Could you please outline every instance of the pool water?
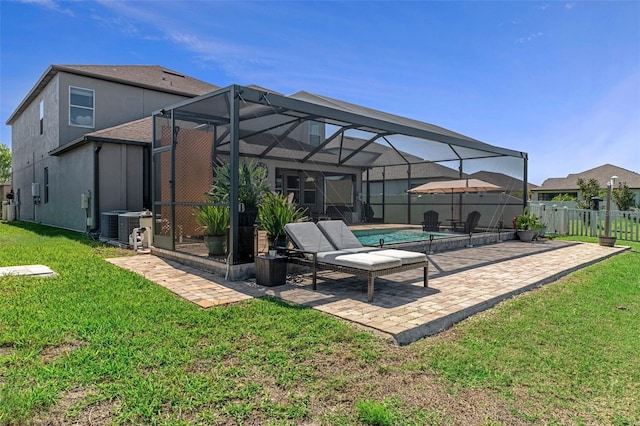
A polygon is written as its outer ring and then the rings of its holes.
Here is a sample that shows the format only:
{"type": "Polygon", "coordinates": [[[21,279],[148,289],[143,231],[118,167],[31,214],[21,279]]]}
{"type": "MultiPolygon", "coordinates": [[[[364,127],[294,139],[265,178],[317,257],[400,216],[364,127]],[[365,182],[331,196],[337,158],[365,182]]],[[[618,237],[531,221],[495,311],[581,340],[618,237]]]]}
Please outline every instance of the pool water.
{"type": "Polygon", "coordinates": [[[388,229],[378,229],[356,230],[353,231],[354,234],[363,245],[378,245],[380,239],[384,239],[384,244],[389,244],[405,242],[411,242],[428,240],[432,234],[435,239],[450,237],[452,234],[429,232],[423,232],[422,230],[413,228],[390,228],[388,229]]]}

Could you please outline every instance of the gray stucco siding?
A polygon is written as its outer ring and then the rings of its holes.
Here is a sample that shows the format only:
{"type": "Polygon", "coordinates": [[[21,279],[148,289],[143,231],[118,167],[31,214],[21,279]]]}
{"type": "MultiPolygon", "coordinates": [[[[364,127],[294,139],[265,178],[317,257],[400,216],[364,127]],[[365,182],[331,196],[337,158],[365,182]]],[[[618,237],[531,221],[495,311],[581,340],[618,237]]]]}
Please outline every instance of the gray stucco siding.
{"type": "Polygon", "coordinates": [[[108,81],[66,73],[59,73],[59,98],[60,112],[59,117],[60,139],[60,146],[80,137],[85,134],[149,116],[153,111],[188,98],[180,96],[108,81]],[[69,90],[71,86],[84,89],[94,90],[94,126],[90,128],[69,125],[69,90]]]}
{"type": "Polygon", "coordinates": [[[130,145],[116,144],[103,144],[99,157],[100,164],[99,169],[100,193],[100,212],[119,210],[140,211],[143,207],[143,147],[130,145]]]}

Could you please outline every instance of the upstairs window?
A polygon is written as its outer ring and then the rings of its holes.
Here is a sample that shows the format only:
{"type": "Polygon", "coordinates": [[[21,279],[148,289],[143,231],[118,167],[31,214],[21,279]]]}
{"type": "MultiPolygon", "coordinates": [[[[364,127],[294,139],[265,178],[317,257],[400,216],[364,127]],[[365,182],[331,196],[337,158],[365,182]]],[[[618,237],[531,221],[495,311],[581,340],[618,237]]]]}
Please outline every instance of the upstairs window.
{"type": "Polygon", "coordinates": [[[309,144],[316,147],[320,145],[321,141],[321,126],[319,122],[317,122],[313,121],[309,123],[309,144]]]}
{"type": "Polygon", "coordinates": [[[74,126],[93,128],[94,126],[94,92],[93,90],[74,87],[69,87],[69,125],[74,126]]]}
{"type": "Polygon", "coordinates": [[[41,100],[39,104],[39,127],[40,135],[42,135],[44,130],[43,124],[44,114],[44,101],[41,100]]]}

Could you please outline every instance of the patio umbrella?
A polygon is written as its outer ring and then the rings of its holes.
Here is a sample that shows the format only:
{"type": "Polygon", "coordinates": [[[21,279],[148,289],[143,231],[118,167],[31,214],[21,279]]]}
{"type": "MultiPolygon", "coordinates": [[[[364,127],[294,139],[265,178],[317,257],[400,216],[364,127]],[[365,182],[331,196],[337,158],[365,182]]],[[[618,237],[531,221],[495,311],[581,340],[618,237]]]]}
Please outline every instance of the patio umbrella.
{"type": "Polygon", "coordinates": [[[459,193],[466,193],[486,191],[497,191],[502,189],[501,187],[479,179],[460,179],[458,180],[434,181],[412,188],[407,192],[414,193],[441,194],[446,194],[451,193],[452,197],[451,214],[451,219],[453,222],[454,198],[454,194],[459,193]]]}

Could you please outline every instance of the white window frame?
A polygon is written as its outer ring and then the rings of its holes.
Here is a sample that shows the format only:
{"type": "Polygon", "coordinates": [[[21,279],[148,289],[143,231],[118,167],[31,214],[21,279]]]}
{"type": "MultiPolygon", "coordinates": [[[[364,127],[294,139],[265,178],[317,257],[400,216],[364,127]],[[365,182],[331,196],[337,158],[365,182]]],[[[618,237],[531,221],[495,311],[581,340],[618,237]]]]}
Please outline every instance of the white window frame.
{"type": "Polygon", "coordinates": [[[73,86],[69,86],[68,100],[69,100],[68,116],[68,120],[69,126],[77,127],[90,128],[95,128],[95,91],[91,89],[73,86]],[[72,89],[82,90],[84,91],[91,92],[92,96],[92,106],[91,108],[83,106],[72,105],[71,100],[71,93],[72,89]],[[91,111],[92,121],[92,125],[83,125],[72,123],[71,118],[72,114],[71,113],[71,108],[78,108],[86,110],[91,111]]]}
{"type": "Polygon", "coordinates": [[[321,131],[321,123],[316,121],[312,121],[310,122],[309,123],[309,144],[313,146],[319,146],[321,142],[322,144],[321,131]]]}

